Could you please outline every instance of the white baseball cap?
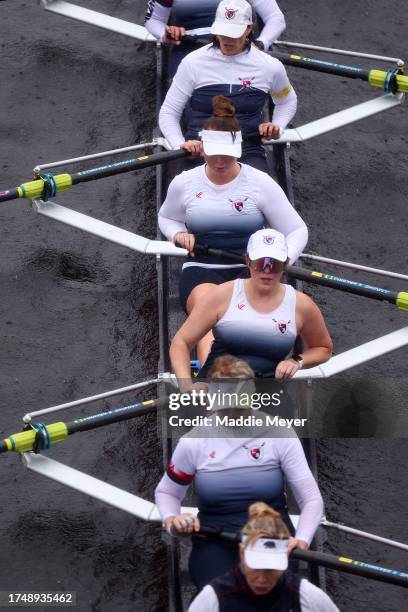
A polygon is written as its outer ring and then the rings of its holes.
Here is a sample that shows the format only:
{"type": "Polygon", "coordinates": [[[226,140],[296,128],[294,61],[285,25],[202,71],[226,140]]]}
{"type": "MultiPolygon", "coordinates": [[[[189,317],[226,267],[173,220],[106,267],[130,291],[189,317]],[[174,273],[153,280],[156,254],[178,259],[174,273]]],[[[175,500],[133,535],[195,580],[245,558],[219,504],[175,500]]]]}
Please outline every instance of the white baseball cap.
{"type": "MultiPolygon", "coordinates": [[[[265,569],[286,570],[288,566],[288,539],[275,539],[273,538],[263,537],[257,539],[254,543],[244,547],[245,563],[252,569],[265,569]]],[[[244,546],[246,538],[244,538],[243,540],[244,546]]]]}
{"type": "Polygon", "coordinates": [[[252,25],[252,6],[245,0],[222,0],[219,4],[217,8],[215,20],[212,25],[210,32],[214,35],[221,35],[233,38],[238,38],[243,35],[248,25],[252,25]]]}
{"type": "Polygon", "coordinates": [[[266,257],[277,260],[282,262],[286,262],[288,255],[287,245],[285,236],[276,230],[267,228],[259,230],[250,236],[247,248],[247,253],[250,260],[254,260],[266,257]]]}
{"type": "Polygon", "coordinates": [[[242,135],[241,131],[233,132],[228,131],[206,130],[202,130],[199,134],[202,140],[204,152],[207,155],[225,155],[240,158],[242,154],[242,135]]]}

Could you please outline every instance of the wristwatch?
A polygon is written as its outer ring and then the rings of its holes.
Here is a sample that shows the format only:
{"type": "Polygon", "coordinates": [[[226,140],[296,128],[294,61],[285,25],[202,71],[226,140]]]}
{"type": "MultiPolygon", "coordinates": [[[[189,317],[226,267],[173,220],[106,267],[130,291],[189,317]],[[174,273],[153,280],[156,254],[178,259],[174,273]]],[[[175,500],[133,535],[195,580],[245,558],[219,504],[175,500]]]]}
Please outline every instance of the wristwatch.
{"type": "Polygon", "coordinates": [[[300,369],[303,367],[304,361],[301,355],[296,353],[291,355],[291,359],[292,359],[298,363],[300,369]]]}

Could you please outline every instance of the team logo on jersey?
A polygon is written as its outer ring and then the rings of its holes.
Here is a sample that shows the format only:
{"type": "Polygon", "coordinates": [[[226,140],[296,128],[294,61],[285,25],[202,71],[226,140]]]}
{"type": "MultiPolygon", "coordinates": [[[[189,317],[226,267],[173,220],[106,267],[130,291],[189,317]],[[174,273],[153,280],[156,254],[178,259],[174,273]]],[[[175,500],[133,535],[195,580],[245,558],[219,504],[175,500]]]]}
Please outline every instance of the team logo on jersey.
{"type": "Polygon", "coordinates": [[[263,243],[268,245],[272,245],[274,241],[274,236],[268,235],[264,235],[263,238],[263,243]]]}
{"type": "Polygon", "coordinates": [[[216,452],[214,449],[209,455],[209,456],[211,459],[215,459],[216,457],[216,452]]]}
{"type": "Polygon", "coordinates": [[[237,308],[240,310],[243,310],[245,307],[245,303],[239,303],[241,304],[237,304],[237,308]]]}
{"type": "Polygon", "coordinates": [[[263,446],[264,448],[265,442],[258,446],[248,446],[244,445],[244,448],[248,451],[248,455],[251,460],[256,461],[257,461],[263,457],[264,451],[263,446]]]}
{"type": "Polygon", "coordinates": [[[233,210],[234,210],[239,213],[243,211],[245,203],[248,199],[248,197],[246,197],[242,199],[236,199],[236,200],[229,198],[230,203],[231,202],[233,210]]]}
{"type": "Polygon", "coordinates": [[[229,8],[227,7],[225,10],[225,17],[227,20],[231,20],[234,19],[235,16],[238,10],[239,9],[235,9],[229,8]]]}
{"type": "Polygon", "coordinates": [[[255,77],[249,78],[244,78],[238,77],[241,83],[241,87],[239,91],[241,91],[245,89],[252,89],[252,82],[254,81],[255,77]]]}
{"type": "Polygon", "coordinates": [[[277,321],[277,320],[273,318],[273,320],[277,325],[278,330],[283,334],[287,331],[287,327],[291,322],[290,320],[286,322],[284,321],[277,321]]]}
{"type": "Polygon", "coordinates": [[[203,192],[201,190],[199,193],[198,191],[195,195],[196,198],[201,198],[203,196],[203,192]]]}

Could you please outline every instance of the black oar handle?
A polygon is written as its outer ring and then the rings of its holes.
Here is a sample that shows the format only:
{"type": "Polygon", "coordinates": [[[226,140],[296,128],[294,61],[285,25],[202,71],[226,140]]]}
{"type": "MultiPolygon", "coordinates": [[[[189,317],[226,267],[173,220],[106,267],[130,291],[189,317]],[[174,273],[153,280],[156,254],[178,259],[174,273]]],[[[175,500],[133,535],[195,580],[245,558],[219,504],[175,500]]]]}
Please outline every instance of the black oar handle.
{"type": "Polygon", "coordinates": [[[91,181],[99,178],[103,178],[127,172],[161,164],[178,159],[191,156],[191,153],[182,148],[177,150],[161,152],[156,154],[142,156],[138,158],[116,162],[95,168],[93,168],[72,174],[72,185],[76,184],[91,181]]]}
{"type": "Polygon", "coordinates": [[[396,305],[398,292],[383,288],[370,285],[356,281],[328,274],[308,270],[298,267],[288,266],[287,273],[290,277],[307,282],[340,290],[357,295],[391,303],[396,305]]]}
{"type": "MultiPolygon", "coordinates": [[[[309,271],[303,268],[292,266],[288,266],[286,270],[287,276],[298,280],[332,288],[357,295],[391,303],[395,305],[401,292],[392,291],[388,289],[370,285],[356,281],[328,274],[313,271],[309,271]]],[[[232,252],[210,247],[199,242],[195,244],[194,251],[200,254],[209,255],[220,257],[233,261],[243,263],[246,261],[244,256],[232,252]]]]}
{"type": "Polygon", "coordinates": [[[369,563],[355,560],[342,556],[338,557],[329,554],[313,551],[296,549],[292,552],[292,556],[300,560],[303,560],[313,564],[320,565],[329,568],[375,580],[408,588],[408,573],[395,569],[387,568],[369,563]]]}
{"type": "Polygon", "coordinates": [[[368,81],[370,71],[362,68],[348,65],[334,63],[323,60],[304,57],[292,54],[286,54],[273,52],[271,55],[286,65],[297,67],[329,74],[368,81]]]}
{"type": "Polygon", "coordinates": [[[239,263],[245,263],[245,256],[235,253],[211,247],[205,244],[199,242],[195,242],[194,249],[194,254],[208,255],[218,257],[223,257],[232,261],[239,263]]]}
{"type": "MultiPolygon", "coordinates": [[[[408,588],[408,573],[396,569],[386,568],[369,563],[358,561],[342,556],[337,557],[330,554],[296,548],[291,554],[292,557],[312,564],[319,565],[340,571],[357,575],[371,579],[408,588]]],[[[223,531],[224,530],[211,527],[201,526],[197,534],[212,538],[221,539],[228,542],[237,543],[241,543],[241,534],[223,531]]]]}
{"type": "Polygon", "coordinates": [[[77,419],[66,424],[68,435],[78,432],[87,431],[107,425],[122,421],[129,420],[137,416],[141,416],[155,411],[160,407],[166,404],[168,400],[167,398],[160,400],[153,400],[139,403],[132,405],[109,410],[105,412],[77,419]]]}

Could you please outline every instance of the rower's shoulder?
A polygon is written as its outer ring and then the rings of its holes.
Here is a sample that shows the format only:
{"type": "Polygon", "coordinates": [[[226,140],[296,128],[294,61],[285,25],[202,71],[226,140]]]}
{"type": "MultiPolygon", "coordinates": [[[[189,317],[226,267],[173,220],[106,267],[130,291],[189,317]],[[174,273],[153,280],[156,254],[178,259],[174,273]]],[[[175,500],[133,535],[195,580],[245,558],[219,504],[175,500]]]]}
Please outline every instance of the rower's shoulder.
{"type": "Polygon", "coordinates": [[[258,62],[263,63],[267,66],[272,66],[276,68],[282,66],[283,66],[282,62],[268,53],[265,52],[259,49],[256,46],[252,46],[250,51],[253,56],[258,62]]]}
{"type": "Polygon", "coordinates": [[[213,55],[213,46],[211,42],[210,44],[206,45],[195,50],[187,54],[183,59],[181,63],[184,65],[188,65],[189,64],[194,63],[202,58],[208,57],[213,55]]]}
{"type": "Polygon", "coordinates": [[[296,306],[303,312],[310,312],[319,308],[316,304],[313,299],[301,291],[295,289],[296,297],[296,306]]]}
{"type": "Polygon", "coordinates": [[[270,188],[276,187],[280,188],[279,184],[266,172],[265,172],[247,164],[241,164],[244,170],[245,176],[252,186],[256,189],[261,190],[266,187],[270,188]]]}
{"type": "Polygon", "coordinates": [[[218,306],[223,305],[229,302],[231,298],[234,286],[234,281],[228,281],[212,288],[211,291],[207,292],[204,297],[208,300],[205,300],[212,305],[218,306]]]}

